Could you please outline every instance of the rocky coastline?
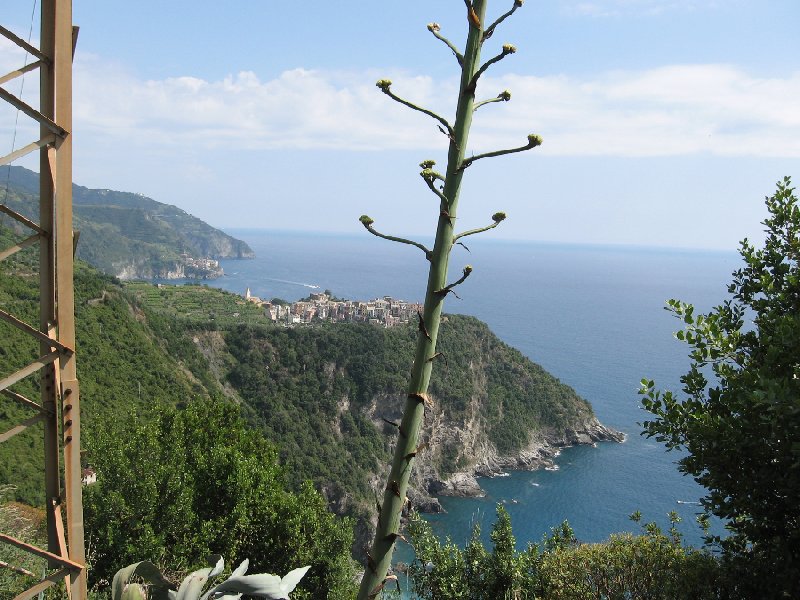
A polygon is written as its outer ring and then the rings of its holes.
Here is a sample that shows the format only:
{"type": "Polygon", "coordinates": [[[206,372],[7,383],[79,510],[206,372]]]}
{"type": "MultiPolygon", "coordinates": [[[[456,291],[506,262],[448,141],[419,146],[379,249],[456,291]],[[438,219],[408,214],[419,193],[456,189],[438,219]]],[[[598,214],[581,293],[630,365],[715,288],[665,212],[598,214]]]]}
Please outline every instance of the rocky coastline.
{"type": "Polygon", "coordinates": [[[481,488],[479,478],[484,477],[494,477],[510,471],[532,471],[554,467],[554,460],[562,449],[579,445],[593,445],[599,442],[614,442],[621,443],[625,441],[625,434],[601,424],[595,417],[575,429],[568,429],[561,432],[546,432],[541,435],[534,436],[528,446],[515,455],[504,456],[487,449],[469,469],[455,472],[446,477],[438,477],[435,471],[423,464],[410,497],[411,502],[418,511],[428,513],[437,513],[445,511],[437,498],[441,497],[485,497],[485,491],[481,488]]]}

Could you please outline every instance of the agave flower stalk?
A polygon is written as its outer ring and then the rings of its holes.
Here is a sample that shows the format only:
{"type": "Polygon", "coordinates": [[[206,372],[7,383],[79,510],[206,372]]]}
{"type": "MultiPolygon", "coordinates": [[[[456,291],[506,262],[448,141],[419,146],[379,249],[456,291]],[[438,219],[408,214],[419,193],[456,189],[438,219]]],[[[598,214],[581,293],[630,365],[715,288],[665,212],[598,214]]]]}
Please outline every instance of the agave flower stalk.
{"type": "Polygon", "coordinates": [[[370,233],[382,238],[420,248],[430,263],[424,308],[419,315],[419,330],[407,399],[402,420],[398,427],[398,438],[382,502],[378,508],[379,512],[375,538],[366,558],[366,567],[358,595],[358,600],[366,600],[378,597],[388,581],[396,578],[386,576],[391,562],[394,545],[400,534],[400,517],[406,503],[408,483],[415,457],[421,449],[419,445],[420,431],[426,408],[431,404],[427,393],[434,360],[437,356],[436,344],[444,301],[447,295],[470,275],[473,267],[465,267],[460,278],[451,284],[447,283],[448,266],[451,250],[458,239],[494,228],[505,218],[505,213],[497,212],[492,216],[492,224],[457,234],[454,229],[464,170],[477,160],[531,149],[541,144],[540,136],[530,135],[525,145],[511,149],[494,151],[465,158],[472,118],[476,109],[491,102],[511,100],[507,90],[492,99],[476,103],[475,96],[478,80],[488,68],[516,51],[514,46],[505,43],[500,53],[481,65],[480,58],[482,44],[494,33],[497,26],[523,4],[523,0],[514,0],[512,8],[485,29],[484,24],[488,0],[465,0],[468,32],[463,54],[441,32],[441,27],[436,23],[428,24],[429,31],[452,51],[461,69],[460,85],[455,120],[452,125],[443,117],[395,94],[391,88],[391,81],[384,79],[377,81],[377,87],[390,98],[437,121],[439,130],[449,139],[447,167],[444,175],[433,170],[434,161],[427,160],[420,163],[422,179],[439,200],[439,213],[434,246],[431,250],[418,242],[381,233],[375,229],[373,219],[364,214],[360,220],[370,233]]]}

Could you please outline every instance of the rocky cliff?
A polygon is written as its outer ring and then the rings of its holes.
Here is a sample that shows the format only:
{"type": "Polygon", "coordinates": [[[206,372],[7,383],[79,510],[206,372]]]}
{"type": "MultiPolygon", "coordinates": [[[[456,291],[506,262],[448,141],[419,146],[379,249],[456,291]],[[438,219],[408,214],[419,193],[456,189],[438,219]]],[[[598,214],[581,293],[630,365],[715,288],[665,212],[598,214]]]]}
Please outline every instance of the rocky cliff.
{"type": "MultiPolygon", "coordinates": [[[[289,472],[313,479],[337,512],[371,517],[375,494],[382,494],[383,477],[397,433],[417,328],[412,325],[385,330],[368,324],[338,324],[307,328],[241,328],[223,333],[224,348],[220,346],[220,335],[198,331],[194,343],[219,364],[215,371],[247,408],[253,421],[280,444],[289,472]]],[[[493,335],[486,325],[471,317],[449,316],[440,329],[439,348],[447,358],[437,363],[429,391],[434,404],[426,415],[423,438],[427,446],[416,457],[410,497],[416,507],[430,511],[440,510],[436,495],[481,495],[477,477],[511,469],[534,469],[551,465],[557,450],[570,445],[622,440],[622,435],[599,424],[589,404],[572,390],[493,335]]]]}
{"type": "MultiPolygon", "coordinates": [[[[414,507],[423,512],[441,512],[442,508],[437,498],[442,496],[481,497],[485,494],[480,486],[479,477],[491,477],[510,470],[534,470],[553,467],[555,459],[562,448],[579,445],[593,445],[599,442],[624,442],[625,435],[601,424],[589,411],[564,426],[552,425],[532,428],[528,433],[526,443],[518,447],[500,451],[489,434],[485,405],[487,399],[485,385],[475,381],[475,394],[471,397],[467,410],[455,418],[436,395],[432,395],[433,406],[427,414],[421,440],[426,450],[417,456],[412,476],[410,498],[414,507]],[[454,460],[457,466],[454,471],[443,469],[443,465],[452,464],[454,460]]],[[[375,399],[366,412],[375,426],[379,427],[387,421],[400,422],[404,399],[400,396],[385,396],[375,399]]],[[[480,374],[471,369],[476,380],[480,380],[480,374]]],[[[377,478],[376,486],[384,483],[382,478],[377,478]]]]}

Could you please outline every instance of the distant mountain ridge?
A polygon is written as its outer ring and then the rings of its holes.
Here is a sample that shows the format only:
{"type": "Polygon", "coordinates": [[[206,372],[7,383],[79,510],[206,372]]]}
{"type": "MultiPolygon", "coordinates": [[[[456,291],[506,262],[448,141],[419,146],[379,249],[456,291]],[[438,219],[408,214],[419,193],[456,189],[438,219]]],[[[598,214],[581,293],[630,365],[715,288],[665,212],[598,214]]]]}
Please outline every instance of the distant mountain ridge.
{"type": "MultiPolygon", "coordinates": [[[[215,278],[223,273],[215,262],[220,259],[239,259],[252,258],[256,255],[247,244],[213,227],[175,206],[162,203],[140,194],[103,189],[91,189],[73,184],[74,228],[81,233],[76,255],[106,273],[122,279],[174,279],[186,277],[202,279],[215,278]]],[[[39,190],[39,174],[22,167],[10,166],[8,192],[3,201],[11,208],[35,220],[39,190]]]]}

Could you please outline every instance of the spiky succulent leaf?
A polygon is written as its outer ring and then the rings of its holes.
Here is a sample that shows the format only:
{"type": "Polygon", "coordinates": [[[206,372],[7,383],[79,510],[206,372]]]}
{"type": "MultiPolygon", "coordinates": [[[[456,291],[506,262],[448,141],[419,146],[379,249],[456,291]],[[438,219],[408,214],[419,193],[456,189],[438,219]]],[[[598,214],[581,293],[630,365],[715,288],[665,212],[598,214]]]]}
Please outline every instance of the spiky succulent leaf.
{"type": "Polygon", "coordinates": [[[115,575],[112,581],[112,600],[123,600],[123,594],[130,579],[137,576],[142,578],[151,585],[151,597],[155,600],[159,600],[168,598],[167,591],[175,588],[174,584],[166,579],[156,566],[152,563],[148,561],[142,561],[119,570],[115,575]]]}
{"type": "Polygon", "coordinates": [[[208,560],[212,566],[195,571],[186,577],[181,584],[176,595],[176,600],[199,600],[203,589],[209,579],[214,577],[220,573],[224,567],[224,559],[219,555],[211,555],[208,560]]]}
{"type": "Polygon", "coordinates": [[[279,575],[263,574],[232,576],[211,590],[211,594],[230,592],[239,593],[249,596],[256,596],[266,598],[270,600],[282,600],[287,598],[310,568],[310,565],[290,571],[283,579],[279,575]]]}

